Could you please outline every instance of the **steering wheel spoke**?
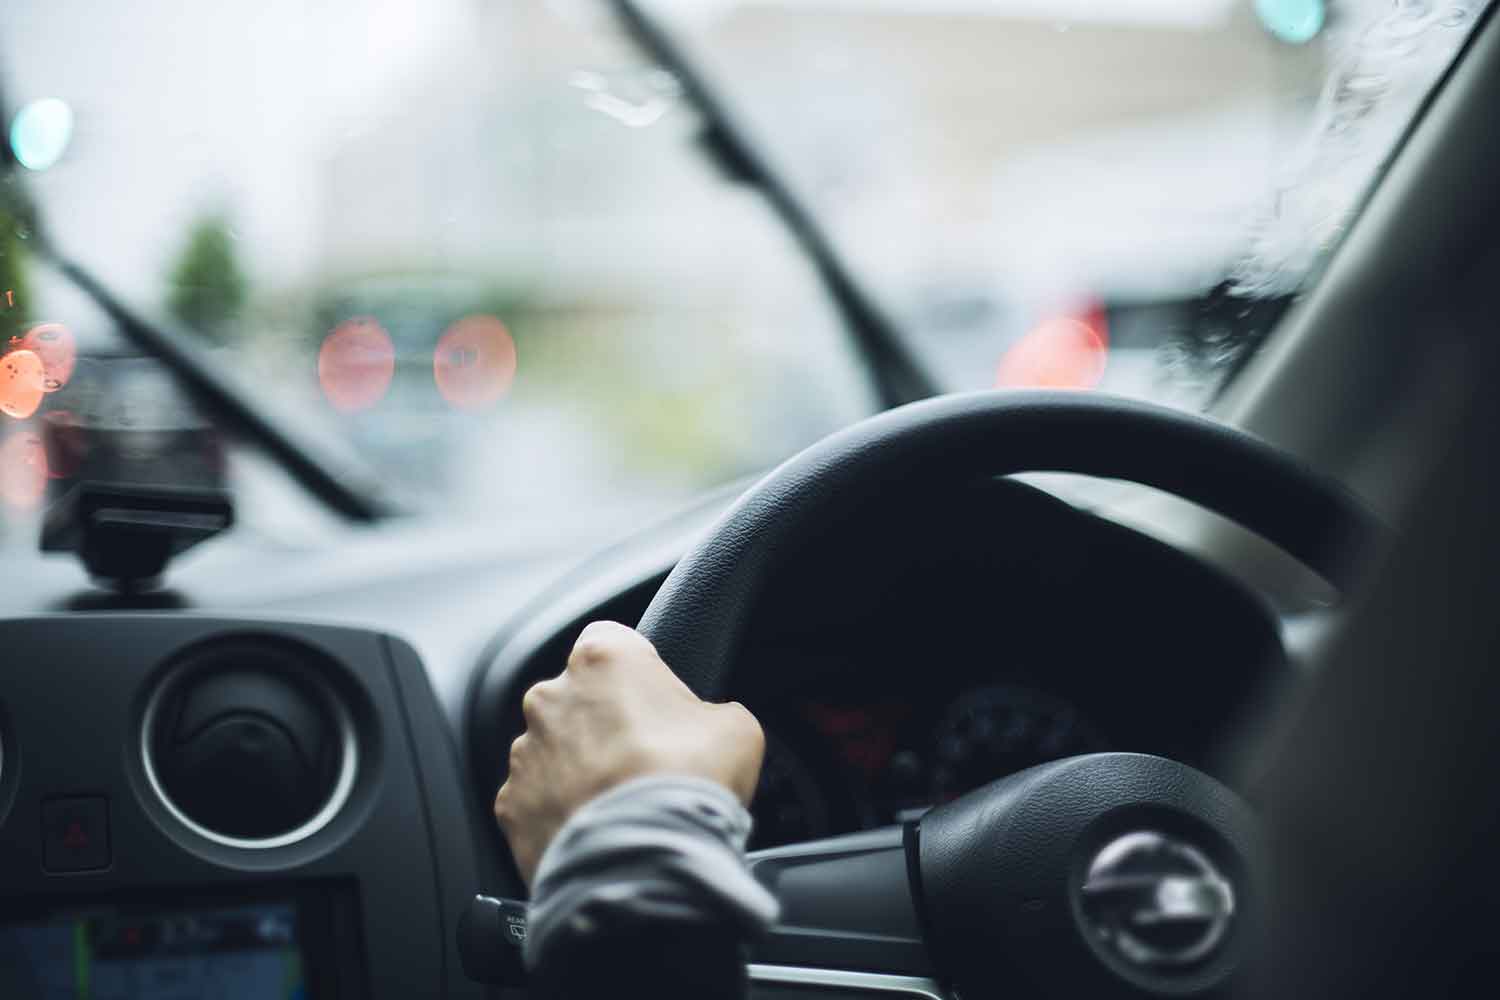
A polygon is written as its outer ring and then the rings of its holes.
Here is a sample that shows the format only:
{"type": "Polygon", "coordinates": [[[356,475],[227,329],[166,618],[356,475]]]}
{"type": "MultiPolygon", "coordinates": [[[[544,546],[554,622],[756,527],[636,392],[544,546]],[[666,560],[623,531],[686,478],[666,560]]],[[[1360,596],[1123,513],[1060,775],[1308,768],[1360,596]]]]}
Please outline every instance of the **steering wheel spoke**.
{"type": "Polygon", "coordinates": [[[893,973],[928,974],[933,970],[923,939],[910,881],[904,828],[893,826],[837,837],[753,852],[748,859],[753,874],[777,897],[783,911],[776,927],[756,944],[753,953],[755,961],[794,965],[824,965],[893,973]]]}
{"type": "Polygon", "coordinates": [[[788,998],[814,995],[834,1000],[840,996],[943,997],[924,940],[911,881],[906,827],[892,826],[858,833],[753,852],[748,859],[753,874],[779,899],[782,914],[776,926],[753,945],[749,971],[753,996],[788,998]]]}

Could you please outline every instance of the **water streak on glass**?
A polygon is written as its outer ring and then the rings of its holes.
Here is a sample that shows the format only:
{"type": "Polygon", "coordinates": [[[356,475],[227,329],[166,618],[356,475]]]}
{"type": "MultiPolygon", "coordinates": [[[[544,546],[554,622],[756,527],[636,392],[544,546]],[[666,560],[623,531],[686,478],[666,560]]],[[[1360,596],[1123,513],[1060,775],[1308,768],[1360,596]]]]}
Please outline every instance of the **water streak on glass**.
{"type": "Polygon", "coordinates": [[[1409,0],[1370,0],[1341,4],[1327,34],[1331,68],[1318,99],[1316,111],[1300,145],[1276,179],[1274,191],[1253,227],[1250,248],[1233,270],[1233,288],[1244,295],[1259,296],[1297,292],[1318,257],[1329,251],[1347,226],[1367,184],[1392,149],[1437,74],[1449,63],[1463,39],[1462,33],[1434,29],[1466,25],[1472,11],[1468,4],[1409,0]]]}
{"type": "Polygon", "coordinates": [[[585,105],[631,128],[643,128],[655,124],[669,113],[682,94],[681,84],[672,74],[659,68],[616,71],[579,70],[569,77],[570,85],[585,94],[585,105]]]}

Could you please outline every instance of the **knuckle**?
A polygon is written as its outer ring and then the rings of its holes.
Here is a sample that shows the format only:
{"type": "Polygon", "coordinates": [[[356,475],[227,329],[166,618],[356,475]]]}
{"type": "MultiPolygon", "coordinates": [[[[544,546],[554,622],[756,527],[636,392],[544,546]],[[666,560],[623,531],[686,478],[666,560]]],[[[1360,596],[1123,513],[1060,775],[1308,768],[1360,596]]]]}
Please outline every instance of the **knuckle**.
{"type": "Polygon", "coordinates": [[[589,623],[581,632],[569,660],[570,665],[586,666],[601,665],[630,651],[633,647],[647,649],[654,653],[654,647],[642,636],[633,629],[617,622],[600,620],[589,623]]]}
{"type": "Polygon", "coordinates": [[[529,744],[527,733],[522,733],[512,741],[509,752],[509,759],[513,769],[518,759],[523,758],[529,744]]]}
{"type": "Polygon", "coordinates": [[[734,722],[738,726],[747,733],[753,734],[758,738],[763,738],[763,732],[760,722],[752,712],[744,705],[736,700],[724,704],[728,715],[734,722]]]}
{"type": "Polygon", "coordinates": [[[521,703],[522,714],[528,726],[537,726],[541,721],[545,705],[549,697],[549,693],[546,689],[546,681],[531,686],[523,695],[521,703]]]}
{"type": "Polygon", "coordinates": [[[598,633],[591,635],[587,634],[580,636],[574,647],[568,663],[569,667],[592,666],[599,665],[607,661],[611,654],[611,645],[598,633]]]}
{"type": "Polygon", "coordinates": [[[734,721],[738,737],[744,741],[758,752],[763,752],[765,744],[765,736],[763,728],[754,714],[740,702],[731,702],[728,706],[730,710],[729,715],[734,721]]]}
{"type": "Polygon", "coordinates": [[[500,823],[507,824],[512,817],[512,797],[508,793],[511,787],[508,781],[502,784],[496,795],[492,805],[492,810],[495,817],[500,823]]]}
{"type": "Polygon", "coordinates": [[[659,654],[654,643],[643,634],[632,628],[621,626],[624,639],[659,659],[659,654]]]}
{"type": "Polygon", "coordinates": [[[610,620],[601,619],[589,622],[580,633],[580,638],[587,637],[601,637],[610,636],[617,637],[623,634],[630,634],[634,631],[621,623],[610,620]]]}

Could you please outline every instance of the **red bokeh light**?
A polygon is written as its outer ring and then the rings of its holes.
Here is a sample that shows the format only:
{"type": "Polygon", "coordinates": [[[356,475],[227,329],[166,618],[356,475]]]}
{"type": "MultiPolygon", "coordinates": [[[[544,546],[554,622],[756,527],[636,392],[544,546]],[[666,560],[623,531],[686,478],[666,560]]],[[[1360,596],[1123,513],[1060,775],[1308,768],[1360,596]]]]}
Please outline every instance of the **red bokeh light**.
{"type": "Polygon", "coordinates": [[[434,353],[434,377],[439,391],[450,404],[460,409],[477,410],[493,404],[507,392],[514,380],[517,369],[517,354],[514,340],[502,322],[494,316],[475,315],[463,318],[451,325],[438,341],[434,353]]]}
{"type": "Polygon", "coordinates": [[[0,445],[0,498],[10,507],[22,510],[31,510],[39,505],[45,493],[48,470],[47,456],[40,437],[35,432],[23,431],[8,435],[0,445]]]}
{"type": "Polygon", "coordinates": [[[26,419],[36,411],[44,394],[45,367],[40,357],[30,350],[23,348],[9,352],[0,359],[0,412],[17,419],[26,419]]]}
{"type": "Polygon", "coordinates": [[[995,382],[997,388],[1016,388],[1091,389],[1101,381],[1107,361],[1107,334],[1103,310],[1096,307],[1077,314],[1056,316],[1043,321],[1010,347],[1000,361],[995,382]]]}
{"type": "Polygon", "coordinates": [[[41,359],[44,369],[43,391],[51,392],[62,388],[70,379],[76,364],[76,345],[72,332],[61,323],[42,323],[31,328],[22,340],[22,347],[35,353],[41,359]]]}
{"type": "Polygon", "coordinates": [[[385,330],[371,317],[358,317],[339,324],[326,337],[319,352],[317,366],[319,383],[330,404],[342,412],[354,412],[376,405],[387,391],[394,375],[395,355],[394,345],[385,330]]]}

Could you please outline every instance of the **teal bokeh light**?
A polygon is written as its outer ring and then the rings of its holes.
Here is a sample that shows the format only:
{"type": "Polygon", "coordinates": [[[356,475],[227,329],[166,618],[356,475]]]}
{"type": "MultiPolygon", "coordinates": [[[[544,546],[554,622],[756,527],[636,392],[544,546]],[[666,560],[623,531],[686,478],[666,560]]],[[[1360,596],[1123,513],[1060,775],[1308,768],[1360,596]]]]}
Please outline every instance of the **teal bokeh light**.
{"type": "Polygon", "coordinates": [[[16,159],[25,168],[38,171],[49,169],[60,159],[67,148],[73,131],[73,113],[65,102],[55,97],[30,101],[13,118],[9,133],[9,143],[16,159]]]}
{"type": "Polygon", "coordinates": [[[1304,44],[1313,39],[1324,26],[1326,18],[1326,0],[1255,0],[1255,10],[1265,29],[1277,39],[1290,44],[1304,44]]]}

